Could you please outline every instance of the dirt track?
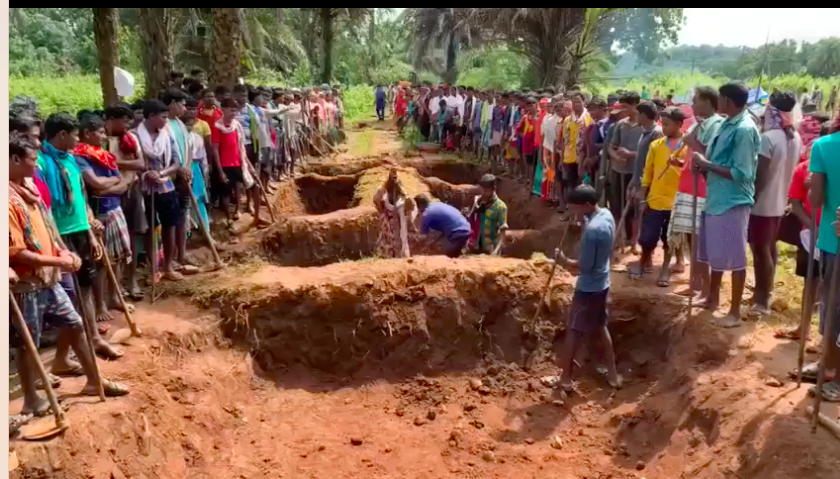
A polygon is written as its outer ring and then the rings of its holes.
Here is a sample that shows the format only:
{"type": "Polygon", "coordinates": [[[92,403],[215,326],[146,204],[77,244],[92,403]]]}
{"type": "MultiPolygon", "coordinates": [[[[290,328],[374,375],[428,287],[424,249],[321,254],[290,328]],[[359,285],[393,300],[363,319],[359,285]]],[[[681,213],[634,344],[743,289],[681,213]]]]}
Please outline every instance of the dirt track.
{"type": "MultiPolygon", "coordinates": [[[[71,429],[63,437],[44,444],[13,443],[22,465],[12,477],[117,478],[405,477],[410,478],[544,477],[549,478],[834,478],[840,468],[840,443],[822,430],[812,437],[803,414],[807,388],[795,389],[784,377],[795,361],[795,345],[774,340],[767,328],[722,331],[710,325],[712,316],[703,312],[687,323],[684,298],[674,293],[685,288],[685,276],[675,277],[671,289],[655,288],[650,280],[634,283],[618,271],[613,274],[611,317],[619,366],[627,387],[615,392],[597,379],[595,355],[583,354],[578,393],[566,398],[539,383],[540,376],[559,373],[553,361],[561,346],[565,314],[575,279],[561,271],[537,322],[532,322],[549,267],[545,262],[506,258],[473,257],[452,261],[440,256],[419,256],[410,260],[343,261],[367,256],[336,245],[372,245],[377,222],[369,205],[336,211],[299,181],[294,189],[284,187],[274,200],[284,219],[265,232],[244,239],[237,252],[260,245],[268,264],[253,260],[167,287],[167,299],[153,306],[143,302],[136,317],[147,334],[130,342],[125,359],[101,365],[105,374],[132,387],[131,396],[101,404],[91,399],[65,397],[71,429]],[[787,384],[769,386],[771,377],[787,384]]],[[[534,251],[551,251],[562,226],[556,216],[521,192],[523,187],[506,178],[500,195],[507,201],[519,229],[507,255],[528,259],[534,251]]],[[[440,167],[441,162],[410,158],[403,161],[419,172],[433,194],[476,179],[476,167],[440,167]]],[[[354,201],[343,183],[330,191],[335,204],[354,201]]],[[[80,380],[64,380],[60,393],[79,391],[80,380]]],[[[359,175],[375,164],[350,173],[335,171],[328,173],[359,175]]],[[[19,410],[19,398],[13,399],[9,411],[19,410]]]]}

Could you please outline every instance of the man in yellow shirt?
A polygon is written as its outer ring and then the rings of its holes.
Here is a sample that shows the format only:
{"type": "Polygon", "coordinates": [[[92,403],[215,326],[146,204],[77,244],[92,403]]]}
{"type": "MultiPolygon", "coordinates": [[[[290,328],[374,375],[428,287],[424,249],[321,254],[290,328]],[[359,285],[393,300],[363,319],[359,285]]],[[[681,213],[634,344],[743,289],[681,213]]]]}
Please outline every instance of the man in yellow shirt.
{"type": "Polygon", "coordinates": [[[642,248],[642,258],[640,263],[631,270],[631,277],[641,278],[642,274],[642,265],[651,265],[652,255],[660,239],[662,241],[665,255],[661,272],[657,284],[664,287],[669,285],[669,263],[673,253],[668,246],[667,237],[668,226],[678,187],[681,173],[687,154],[687,149],[682,139],[682,126],[686,116],[678,107],[668,107],[660,113],[663,133],[665,137],[652,141],[647,155],[639,193],[639,201],[647,204],[642,224],[639,243],[642,248]]]}
{"type": "Polygon", "coordinates": [[[582,178],[580,170],[585,159],[584,148],[586,142],[584,137],[587,130],[592,121],[591,117],[585,107],[586,101],[583,92],[571,92],[569,95],[571,99],[571,113],[563,119],[561,130],[561,139],[563,143],[562,156],[562,173],[563,199],[579,184],[582,178]]]}

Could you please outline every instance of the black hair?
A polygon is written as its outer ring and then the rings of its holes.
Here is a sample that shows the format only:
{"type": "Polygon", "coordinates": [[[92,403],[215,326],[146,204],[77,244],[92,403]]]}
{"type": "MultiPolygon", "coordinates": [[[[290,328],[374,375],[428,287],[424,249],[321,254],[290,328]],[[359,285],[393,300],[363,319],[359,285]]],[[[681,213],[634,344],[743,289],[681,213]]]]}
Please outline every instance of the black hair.
{"type": "Polygon", "coordinates": [[[77,112],[76,117],[77,120],[81,120],[84,117],[94,114],[95,113],[91,110],[86,109],[82,109],[77,112]]]}
{"type": "Polygon", "coordinates": [[[199,104],[199,101],[195,98],[189,95],[186,99],[186,106],[190,108],[197,108],[199,104]]]}
{"type": "Polygon", "coordinates": [[[414,198],[415,203],[420,207],[423,208],[427,207],[430,203],[430,200],[427,194],[422,193],[417,195],[414,198]]]}
{"type": "Polygon", "coordinates": [[[682,109],[678,107],[672,106],[664,109],[660,114],[662,117],[666,117],[672,120],[672,121],[681,123],[686,120],[686,116],[682,109]]]}
{"type": "Polygon", "coordinates": [[[480,187],[492,188],[496,189],[498,181],[495,175],[489,173],[482,176],[479,182],[480,187]]]}
{"type": "Polygon", "coordinates": [[[749,91],[747,87],[743,82],[738,81],[734,81],[722,85],[719,89],[720,96],[727,98],[738,108],[743,108],[747,103],[749,95],[749,91]]]}
{"type": "Polygon", "coordinates": [[[593,96],[589,103],[589,107],[592,108],[601,108],[605,109],[607,108],[607,104],[604,98],[598,95],[594,95],[596,96],[593,96]]]}
{"type": "Polygon", "coordinates": [[[700,99],[708,101],[714,110],[716,111],[718,107],[719,99],[719,92],[711,86],[702,86],[695,89],[695,96],[699,97],[700,99]]]}
{"type": "Polygon", "coordinates": [[[79,127],[79,121],[70,114],[65,112],[57,112],[49,116],[46,121],[44,126],[45,134],[47,139],[52,139],[61,132],[69,132],[78,131],[79,127]]]}
{"type": "Polygon", "coordinates": [[[221,108],[238,108],[238,103],[237,105],[236,101],[231,98],[226,98],[221,101],[221,108]]]}
{"type": "Polygon", "coordinates": [[[197,81],[195,81],[187,86],[187,93],[190,95],[195,96],[200,95],[200,94],[204,89],[204,85],[197,81]]]}
{"type": "Polygon", "coordinates": [[[99,116],[91,114],[82,117],[79,121],[79,132],[89,132],[98,130],[104,127],[104,120],[99,116]]]}
{"type": "Polygon", "coordinates": [[[598,203],[600,198],[598,193],[593,186],[583,183],[574,188],[568,195],[567,201],[569,204],[580,205],[588,204],[595,205],[598,203]]]}
{"type": "Polygon", "coordinates": [[[232,91],[233,94],[243,93],[247,94],[248,92],[248,88],[244,85],[240,84],[236,84],[238,85],[235,85],[232,91]]]}
{"type": "Polygon", "coordinates": [[[254,103],[255,99],[256,100],[257,96],[263,96],[263,91],[257,88],[253,88],[255,89],[250,89],[248,93],[248,99],[249,103],[254,103]]]}
{"type": "Polygon", "coordinates": [[[640,115],[643,115],[652,121],[656,120],[658,114],[658,110],[655,104],[649,101],[643,101],[637,107],[640,115]]]}
{"type": "Polygon", "coordinates": [[[161,100],[163,104],[168,106],[175,102],[180,102],[186,100],[186,94],[182,90],[175,88],[167,88],[161,96],[161,100]]]}
{"type": "Polygon", "coordinates": [[[786,91],[776,91],[769,96],[769,103],[782,112],[788,112],[792,111],[796,103],[796,97],[792,92],[786,91]]]}
{"type": "Polygon", "coordinates": [[[129,119],[133,118],[133,112],[132,107],[125,103],[116,103],[107,107],[104,112],[104,117],[106,120],[111,119],[129,118],[129,119]]]}
{"type": "Polygon", "coordinates": [[[169,73],[170,80],[174,80],[178,78],[184,78],[184,73],[180,71],[176,71],[174,70],[169,73]]]}
{"type": "Polygon", "coordinates": [[[657,107],[658,110],[663,110],[667,107],[664,101],[658,98],[656,98],[650,101],[657,107]]]}
{"type": "Polygon", "coordinates": [[[220,97],[228,95],[231,93],[230,89],[225,86],[221,85],[216,87],[215,86],[214,92],[217,97],[220,97]]]}
{"type": "Polygon", "coordinates": [[[134,111],[140,110],[144,110],[145,105],[146,101],[142,99],[140,99],[135,102],[131,104],[131,109],[134,111]]]}
{"type": "Polygon", "coordinates": [[[625,91],[619,98],[619,103],[633,105],[639,105],[641,98],[637,92],[633,91],[625,91]]]}
{"type": "Polygon", "coordinates": [[[159,100],[154,99],[150,99],[145,102],[143,112],[144,118],[147,119],[154,115],[168,113],[168,108],[164,103],[159,100]]]}
{"type": "Polygon", "coordinates": [[[195,77],[201,74],[205,73],[203,69],[199,68],[195,68],[190,71],[190,75],[193,77],[195,77]]]}
{"type": "Polygon", "coordinates": [[[619,95],[615,93],[609,93],[607,97],[607,104],[610,105],[610,106],[618,101],[619,95]]]}
{"type": "Polygon", "coordinates": [[[18,132],[28,134],[33,126],[40,125],[40,121],[28,113],[20,114],[11,116],[9,120],[10,132],[18,132]]]}
{"type": "Polygon", "coordinates": [[[181,121],[185,123],[196,119],[196,114],[190,110],[186,110],[184,114],[180,117],[181,121]]]}
{"type": "Polygon", "coordinates": [[[9,156],[17,156],[22,158],[26,156],[27,151],[37,151],[36,145],[28,134],[16,131],[12,131],[9,136],[9,156]]]}

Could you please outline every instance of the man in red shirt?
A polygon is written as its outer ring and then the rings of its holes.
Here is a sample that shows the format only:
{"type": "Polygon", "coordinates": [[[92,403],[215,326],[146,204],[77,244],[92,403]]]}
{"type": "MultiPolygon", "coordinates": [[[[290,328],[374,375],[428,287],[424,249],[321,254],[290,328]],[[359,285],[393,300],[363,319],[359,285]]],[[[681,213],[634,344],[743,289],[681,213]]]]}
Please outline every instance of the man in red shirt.
{"type": "MultiPolygon", "coordinates": [[[[226,215],[229,227],[232,227],[232,223],[238,216],[239,203],[238,198],[238,184],[244,182],[243,170],[244,144],[242,125],[236,120],[236,113],[239,108],[234,100],[227,98],[222,103],[222,117],[211,126],[211,140],[213,145],[215,170],[218,180],[221,205],[226,215]],[[233,209],[231,209],[230,202],[233,197],[233,209]]],[[[244,167],[251,167],[249,163],[244,167]]]]}

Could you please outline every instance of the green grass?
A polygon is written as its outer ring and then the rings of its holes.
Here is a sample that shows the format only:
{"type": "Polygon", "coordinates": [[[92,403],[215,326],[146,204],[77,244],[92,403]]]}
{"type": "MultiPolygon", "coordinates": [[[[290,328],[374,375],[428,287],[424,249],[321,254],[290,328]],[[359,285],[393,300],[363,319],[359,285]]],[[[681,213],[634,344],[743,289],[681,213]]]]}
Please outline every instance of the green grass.
{"type": "Polygon", "coordinates": [[[349,150],[350,155],[363,157],[369,156],[372,154],[374,145],[374,139],[377,133],[373,130],[366,130],[357,134],[352,141],[348,142],[349,150]]]}

